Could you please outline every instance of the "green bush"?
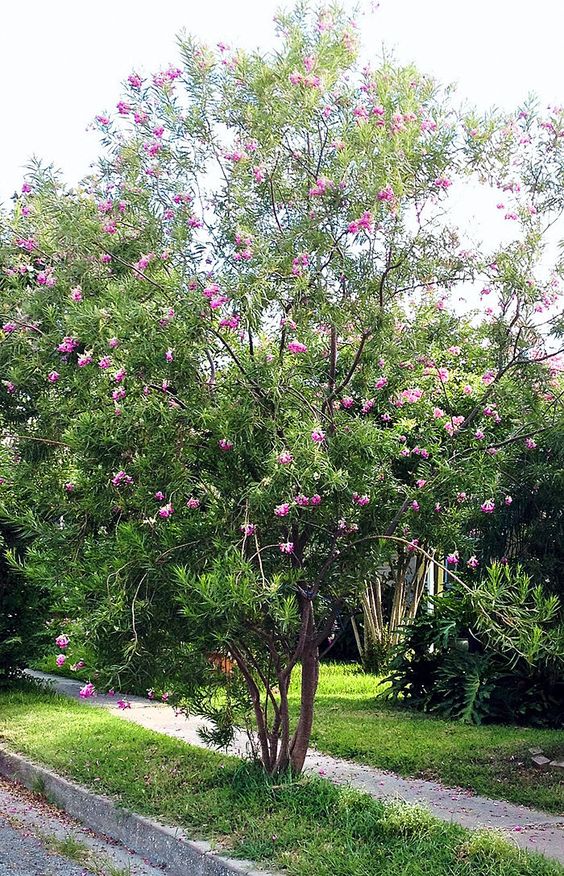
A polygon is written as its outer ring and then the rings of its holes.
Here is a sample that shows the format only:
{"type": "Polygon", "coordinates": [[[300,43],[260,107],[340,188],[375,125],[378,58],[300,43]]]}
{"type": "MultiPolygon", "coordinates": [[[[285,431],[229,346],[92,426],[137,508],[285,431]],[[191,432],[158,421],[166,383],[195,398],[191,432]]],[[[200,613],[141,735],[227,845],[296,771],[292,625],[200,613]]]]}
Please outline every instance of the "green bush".
{"type": "Polygon", "coordinates": [[[20,573],[18,564],[23,552],[23,543],[14,529],[4,523],[0,525],[0,687],[5,685],[32,660],[38,657],[45,648],[47,636],[44,620],[47,608],[47,600],[46,591],[36,584],[30,583],[20,573]]]}
{"type": "Polygon", "coordinates": [[[422,614],[406,629],[406,635],[398,646],[391,664],[390,686],[384,694],[421,710],[473,723],[488,721],[523,723],[559,727],[564,725],[564,626],[558,597],[546,595],[518,565],[514,570],[495,563],[488,571],[487,577],[470,588],[457,585],[446,594],[432,600],[432,613],[422,614]]]}

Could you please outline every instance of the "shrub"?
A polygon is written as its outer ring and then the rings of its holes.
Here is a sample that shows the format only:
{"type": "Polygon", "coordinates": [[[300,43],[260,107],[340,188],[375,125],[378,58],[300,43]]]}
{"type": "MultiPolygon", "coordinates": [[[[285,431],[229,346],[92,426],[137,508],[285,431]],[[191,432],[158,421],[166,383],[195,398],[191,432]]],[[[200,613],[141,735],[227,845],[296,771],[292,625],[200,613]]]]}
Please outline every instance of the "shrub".
{"type": "Polygon", "coordinates": [[[45,646],[47,637],[44,621],[47,605],[47,592],[36,584],[27,581],[21,573],[19,565],[23,550],[22,542],[13,528],[3,522],[0,526],[0,686],[5,684],[27,665],[29,660],[40,655],[45,646]]]}
{"type": "Polygon", "coordinates": [[[564,628],[558,597],[545,595],[518,565],[514,570],[494,563],[485,578],[470,588],[457,585],[446,594],[433,600],[431,613],[422,615],[406,628],[405,637],[397,648],[391,665],[390,684],[384,695],[403,700],[418,709],[469,722],[506,721],[559,727],[564,724],[564,628]]]}

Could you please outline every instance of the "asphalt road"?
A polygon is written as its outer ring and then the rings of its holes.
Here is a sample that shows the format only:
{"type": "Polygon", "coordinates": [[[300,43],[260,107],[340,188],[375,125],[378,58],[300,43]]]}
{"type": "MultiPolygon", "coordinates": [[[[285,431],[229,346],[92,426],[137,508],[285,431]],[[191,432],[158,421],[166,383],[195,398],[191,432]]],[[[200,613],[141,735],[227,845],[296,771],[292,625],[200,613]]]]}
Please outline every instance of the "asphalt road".
{"type": "Polygon", "coordinates": [[[90,876],[91,871],[85,869],[66,859],[51,853],[38,840],[31,836],[25,829],[13,827],[0,815],[0,876],[90,876]]]}
{"type": "Polygon", "coordinates": [[[22,786],[0,778],[0,876],[163,876],[163,869],[156,867],[119,843],[90,830],[47,801],[44,797],[30,792],[22,786]]]}

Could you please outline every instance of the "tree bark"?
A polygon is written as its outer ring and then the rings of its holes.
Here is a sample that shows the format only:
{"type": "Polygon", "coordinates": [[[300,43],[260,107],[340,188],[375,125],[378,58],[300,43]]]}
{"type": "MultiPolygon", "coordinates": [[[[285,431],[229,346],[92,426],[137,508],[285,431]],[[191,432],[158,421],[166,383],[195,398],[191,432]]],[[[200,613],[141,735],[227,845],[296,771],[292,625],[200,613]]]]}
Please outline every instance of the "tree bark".
{"type": "Polygon", "coordinates": [[[301,672],[301,691],[300,714],[297,726],[290,745],[290,766],[293,773],[298,774],[302,771],[307,753],[313,724],[315,695],[317,689],[319,673],[319,653],[317,644],[309,644],[302,657],[301,672]]]}

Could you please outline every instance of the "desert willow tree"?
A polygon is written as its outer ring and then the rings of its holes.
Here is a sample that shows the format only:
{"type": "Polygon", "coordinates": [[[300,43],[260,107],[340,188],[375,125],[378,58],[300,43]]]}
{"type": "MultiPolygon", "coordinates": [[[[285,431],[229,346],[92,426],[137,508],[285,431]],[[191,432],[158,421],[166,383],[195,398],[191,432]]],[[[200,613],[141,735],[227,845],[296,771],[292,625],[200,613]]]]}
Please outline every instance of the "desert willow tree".
{"type": "Polygon", "coordinates": [[[119,683],[174,683],[175,702],[214,718],[213,741],[226,743],[234,725],[249,715],[266,772],[301,771],[312,730],[320,645],[357,604],[363,584],[400,543],[416,552],[424,542],[450,551],[472,576],[478,563],[462,525],[467,508],[495,514],[501,463],[509,464],[514,443],[533,442],[539,420],[552,418],[557,402],[533,314],[556,296],[558,280],[536,280],[540,222],[525,191],[514,193],[516,240],[503,251],[481,255],[465,251],[443,215],[446,200],[468,168],[493,174],[507,136],[491,122],[458,117],[443,90],[414,70],[389,64],[358,70],[355,26],[337,9],[316,13],[300,7],[277,20],[278,48],[269,54],[209,50],[188,39],[180,40],[181,63],[147,78],[132,72],[115,116],[98,115],[105,150],[98,171],[80,190],[67,190],[49,172],[33,169],[3,230],[2,342],[4,513],[36,538],[23,566],[27,578],[49,583],[61,617],[77,617],[97,658],[100,677],[119,683]],[[449,291],[473,276],[490,291],[491,317],[468,323],[449,309],[449,291]],[[287,690],[296,667],[301,679],[299,717],[291,723],[287,690]]]}

